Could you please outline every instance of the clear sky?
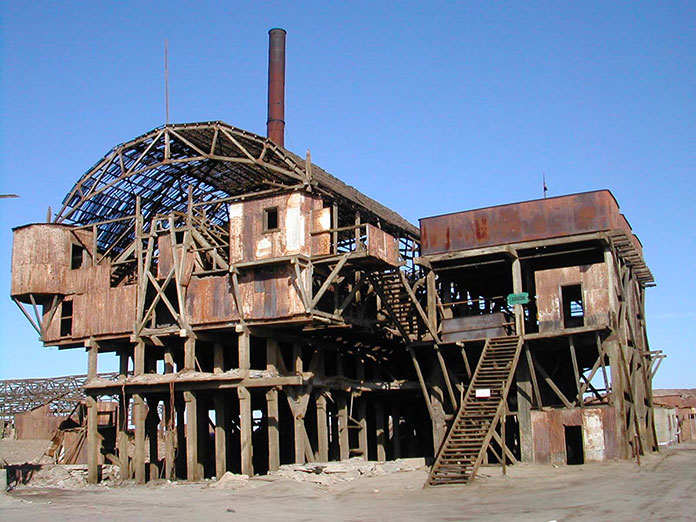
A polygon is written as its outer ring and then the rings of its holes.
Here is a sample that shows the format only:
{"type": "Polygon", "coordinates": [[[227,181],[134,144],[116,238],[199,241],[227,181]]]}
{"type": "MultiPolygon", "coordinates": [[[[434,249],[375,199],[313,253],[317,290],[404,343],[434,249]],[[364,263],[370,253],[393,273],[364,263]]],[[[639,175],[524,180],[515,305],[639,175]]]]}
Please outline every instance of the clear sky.
{"type": "MultiPolygon", "coordinates": [[[[168,38],[172,122],[219,120],[265,135],[268,28],[279,26],[287,29],[286,147],[302,155],[309,146],[315,163],[416,223],[419,217],[541,197],[543,171],[552,195],[609,188],[644,245],[645,257],[659,285],[647,291],[647,316],[651,348],[668,353],[654,383],[658,387],[696,387],[695,353],[696,293],[694,226],[696,222],[696,2],[307,2],[53,2],[1,1],[0,140],[0,193],[20,193],[20,199],[0,199],[0,378],[23,378],[86,372],[86,356],[80,349],[61,352],[41,347],[33,330],[9,297],[11,227],[44,220],[49,204],[55,211],[74,182],[112,147],[164,124],[163,45],[168,38]]],[[[109,360],[98,369],[111,370],[109,360]]]]}

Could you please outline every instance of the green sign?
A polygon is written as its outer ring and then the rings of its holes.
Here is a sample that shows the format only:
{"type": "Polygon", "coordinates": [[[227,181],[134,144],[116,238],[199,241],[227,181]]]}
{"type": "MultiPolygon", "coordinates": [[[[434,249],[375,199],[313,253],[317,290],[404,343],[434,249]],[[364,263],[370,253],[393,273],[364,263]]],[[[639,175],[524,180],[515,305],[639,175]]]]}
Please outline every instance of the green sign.
{"type": "Polygon", "coordinates": [[[520,305],[529,304],[529,294],[526,292],[522,292],[520,293],[515,293],[507,295],[507,302],[508,306],[520,305]]]}

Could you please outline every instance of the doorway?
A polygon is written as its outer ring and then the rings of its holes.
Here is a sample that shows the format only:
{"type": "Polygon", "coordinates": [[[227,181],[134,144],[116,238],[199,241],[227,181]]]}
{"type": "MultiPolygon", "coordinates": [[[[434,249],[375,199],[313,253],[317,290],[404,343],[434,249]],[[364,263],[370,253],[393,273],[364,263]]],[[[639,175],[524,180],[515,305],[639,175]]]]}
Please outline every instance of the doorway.
{"type": "Polygon", "coordinates": [[[564,426],[565,434],[566,458],[566,464],[571,465],[577,465],[584,464],[583,440],[582,433],[582,426],[564,426]]]}

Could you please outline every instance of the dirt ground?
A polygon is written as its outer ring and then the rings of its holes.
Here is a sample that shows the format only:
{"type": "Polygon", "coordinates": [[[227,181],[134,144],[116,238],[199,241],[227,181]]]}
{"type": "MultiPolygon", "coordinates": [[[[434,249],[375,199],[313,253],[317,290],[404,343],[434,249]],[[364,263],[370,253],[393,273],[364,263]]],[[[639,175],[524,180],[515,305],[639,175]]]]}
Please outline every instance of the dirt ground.
{"type": "Polygon", "coordinates": [[[696,442],[663,449],[660,453],[643,457],[640,467],[628,461],[558,467],[531,465],[509,466],[507,476],[502,475],[499,468],[483,467],[478,480],[467,486],[450,486],[421,489],[428,472],[424,469],[359,479],[323,486],[282,477],[252,479],[235,489],[211,487],[213,483],[183,484],[160,483],[143,486],[89,486],[73,489],[22,486],[7,494],[0,494],[0,520],[60,521],[65,520],[108,520],[133,522],[144,520],[202,520],[206,522],[248,520],[339,520],[343,521],[472,520],[568,521],[585,520],[696,520],[696,442]]]}

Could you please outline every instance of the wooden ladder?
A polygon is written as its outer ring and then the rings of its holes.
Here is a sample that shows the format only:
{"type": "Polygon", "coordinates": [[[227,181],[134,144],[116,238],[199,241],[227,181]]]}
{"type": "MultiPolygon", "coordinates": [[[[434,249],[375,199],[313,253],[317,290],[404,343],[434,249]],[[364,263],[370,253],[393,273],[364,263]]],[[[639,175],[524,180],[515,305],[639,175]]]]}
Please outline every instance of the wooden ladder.
{"type": "Polygon", "coordinates": [[[478,364],[461,406],[442,445],[426,482],[426,486],[462,483],[473,481],[486,453],[488,446],[502,414],[507,396],[520,354],[522,342],[518,336],[487,339],[478,364]]]}

